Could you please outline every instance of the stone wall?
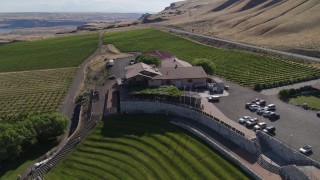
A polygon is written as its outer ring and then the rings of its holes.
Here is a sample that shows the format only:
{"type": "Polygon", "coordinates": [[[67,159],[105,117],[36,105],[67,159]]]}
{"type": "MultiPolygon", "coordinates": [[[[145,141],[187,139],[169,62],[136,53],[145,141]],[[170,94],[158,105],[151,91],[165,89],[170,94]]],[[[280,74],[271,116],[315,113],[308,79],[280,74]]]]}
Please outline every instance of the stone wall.
{"type": "Polygon", "coordinates": [[[282,167],[280,172],[280,176],[285,180],[289,179],[290,180],[309,180],[309,177],[308,177],[302,172],[294,165],[290,165],[288,166],[282,167]]]}
{"type": "Polygon", "coordinates": [[[263,141],[272,151],[281,157],[285,160],[290,164],[292,164],[304,166],[314,166],[318,168],[320,168],[320,163],[319,163],[308,157],[302,154],[283,143],[272,137],[260,131],[256,133],[256,135],[259,140],[259,141],[263,141]]]}
{"type": "Polygon", "coordinates": [[[260,154],[259,150],[256,148],[255,144],[252,140],[248,139],[239,132],[234,128],[226,126],[224,123],[215,118],[211,117],[208,115],[196,110],[176,105],[157,102],[139,101],[121,101],[121,113],[136,113],[159,114],[163,114],[174,115],[191,119],[203,124],[212,129],[240,147],[244,149],[253,154],[260,154]]]}

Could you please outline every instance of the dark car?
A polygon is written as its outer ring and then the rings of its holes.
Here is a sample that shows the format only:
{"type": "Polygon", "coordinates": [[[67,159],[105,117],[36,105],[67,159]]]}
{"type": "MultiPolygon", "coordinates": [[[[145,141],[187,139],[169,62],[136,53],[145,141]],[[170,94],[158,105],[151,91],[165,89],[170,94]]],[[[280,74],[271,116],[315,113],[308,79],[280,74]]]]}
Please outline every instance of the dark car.
{"type": "Polygon", "coordinates": [[[317,117],[320,117],[320,111],[317,112],[317,117]]]}
{"type": "Polygon", "coordinates": [[[262,131],[270,135],[274,135],[275,133],[275,127],[273,126],[269,126],[267,127],[262,131]]]}
{"type": "Polygon", "coordinates": [[[271,120],[275,120],[280,119],[280,115],[277,114],[273,112],[271,113],[270,114],[268,118],[271,120]]]}
{"type": "Polygon", "coordinates": [[[312,146],[308,145],[305,146],[299,149],[299,152],[306,155],[312,154],[312,146]]]}
{"type": "Polygon", "coordinates": [[[245,108],[249,109],[249,107],[253,104],[249,102],[245,104],[245,108]]]}
{"type": "Polygon", "coordinates": [[[116,79],[116,76],[115,75],[111,75],[107,78],[110,80],[112,80],[116,79]]]}
{"type": "Polygon", "coordinates": [[[255,103],[260,106],[265,106],[266,105],[266,101],[265,100],[261,100],[255,103]]]}

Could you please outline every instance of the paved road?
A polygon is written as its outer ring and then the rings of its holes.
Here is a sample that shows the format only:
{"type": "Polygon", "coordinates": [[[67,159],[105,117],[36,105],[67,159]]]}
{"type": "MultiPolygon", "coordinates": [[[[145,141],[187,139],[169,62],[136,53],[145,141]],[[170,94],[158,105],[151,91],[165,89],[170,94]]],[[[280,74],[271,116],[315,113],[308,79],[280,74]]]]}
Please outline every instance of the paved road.
{"type": "Polygon", "coordinates": [[[79,90],[81,83],[84,81],[86,68],[87,66],[93,58],[99,55],[100,55],[102,46],[102,33],[100,33],[99,36],[99,41],[98,43],[99,47],[97,51],[89,57],[80,65],[78,70],[77,71],[70,88],[64,102],[60,111],[61,113],[62,114],[66,116],[70,119],[72,118],[75,107],[74,99],[76,96],[79,90]]]}
{"type": "Polygon", "coordinates": [[[294,84],[280,87],[269,89],[268,89],[261,91],[262,94],[270,96],[271,95],[276,95],[283,89],[290,89],[292,88],[297,89],[301,87],[315,85],[313,84],[320,83],[320,79],[316,79],[318,80],[315,80],[304,82],[294,84]]]}
{"type": "Polygon", "coordinates": [[[276,127],[276,138],[285,143],[291,146],[297,150],[301,147],[308,144],[313,146],[314,154],[310,156],[320,162],[320,145],[319,141],[320,137],[320,118],[317,117],[315,112],[311,111],[305,111],[299,107],[288,104],[283,102],[276,97],[278,96],[267,96],[249,89],[227,81],[226,84],[230,85],[229,96],[225,97],[221,97],[221,101],[215,104],[219,109],[223,113],[229,118],[237,123],[239,118],[245,115],[256,117],[261,121],[265,121],[268,125],[272,125],[276,127]],[[244,108],[245,103],[253,100],[254,98],[258,98],[265,99],[268,104],[272,103],[276,105],[277,111],[282,117],[278,120],[273,122],[258,115],[244,108]]]}
{"type": "Polygon", "coordinates": [[[303,55],[292,53],[276,50],[268,48],[261,47],[247,44],[229,40],[227,40],[219,38],[207,36],[189,32],[181,30],[170,28],[163,27],[159,27],[157,28],[169,30],[174,32],[186,34],[208,39],[222,42],[227,43],[228,43],[239,46],[239,47],[248,48],[255,50],[261,51],[269,53],[277,54],[282,56],[286,56],[292,58],[302,59],[307,60],[316,61],[320,62],[320,58],[317,58],[303,55]]]}
{"type": "MultiPolygon", "coordinates": [[[[67,94],[60,110],[60,113],[66,116],[71,120],[73,116],[75,111],[76,105],[74,102],[74,98],[75,98],[79,90],[81,84],[84,80],[85,76],[85,71],[87,66],[91,61],[93,58],[101,54],[102,40],[102,33],[99,34],[99,39],[98,46],[99,46],[98,50],[84,61],[79,67],[76,73],[71,85],[67,94]]],[[[59,144],[59,145],[50,150],[52,152],[56,150],[60,149],[65,145],[68,140],[69,132],[66,132],[63,138],[63,139],[59,144]]],[[[25,169],[21,174],[22,177],[26,177],[29,172],[30,172],[33,165],[31,165],[31,166],[25,169]]],[[[70,129],[71,123],[70,123],[68,127],[68,131],[70,129]]]]}

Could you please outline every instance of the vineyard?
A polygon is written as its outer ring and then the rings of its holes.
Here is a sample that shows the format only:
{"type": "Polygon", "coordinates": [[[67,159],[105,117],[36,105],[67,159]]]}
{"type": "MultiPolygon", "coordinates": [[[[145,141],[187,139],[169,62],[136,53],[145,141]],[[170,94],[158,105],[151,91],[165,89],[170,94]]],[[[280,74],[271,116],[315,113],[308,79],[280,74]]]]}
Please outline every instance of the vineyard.
{"type": "Polygon", "coordinates": [[[77,68],[63,68],[59,69],[47,70],[30,71],[20,72],[4,73],[0,73],[0,114],[5,115],[16,114],[24,112],[30,113],[31,112],[56,112],[61,105],[63,101],[71,83],[74,75],[77,68]]]}
{"type": "Polygon", "coordinates": [[[87,35],[80,35],[70,36],[51,38],[41,40],[26,42],[19,42],[3,45],[0,46],[0,72],[22,71],[29,70],[49,69],[67,67],[77,67],[98,48],[98,34],[89,34],[87,35]]]}
{"type": "Polygon", "coordinates": [[[248,177],[218,154],[189,133],[169,123],[167,116],[137,115],[131,115],[129,116],[112,116],[105,119],[100,122],[92,133],[73,151],[61,162],[46,175],[44,179],[137,179],[141,180],[146,179],[249,179],[248,177]]]}
{"type": "Polygon", "coordinates": [[[299,63],[287,60],[277,59],[247,52],[219,49],[212,47],[199,44],[158,30],[150,29],[145,29],[143,30],[135,30],[129,31],[108,33],[104,35],[104,43],[115,44],[121,51],[145,51],[156,50],[167,51],[175,55],[181,59],[191,63],[197,59],[202,58],[213,61],[216,67],[216,75],[224,77],[239,84],[249,87],[253,87],[258,84],[262,89],[280,86],[308,80],[315,79],[320,77],[320,70],[307,64],[299,63]]]}

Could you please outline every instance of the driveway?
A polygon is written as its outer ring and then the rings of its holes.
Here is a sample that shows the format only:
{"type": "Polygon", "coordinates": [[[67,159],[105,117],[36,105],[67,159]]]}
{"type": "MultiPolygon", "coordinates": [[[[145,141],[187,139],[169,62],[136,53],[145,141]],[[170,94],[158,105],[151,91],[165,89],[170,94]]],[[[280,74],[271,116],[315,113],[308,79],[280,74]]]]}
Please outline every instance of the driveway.
{"type": "Polygon", "coordinates": [[[229,96],[221,97],[219,103],[215,103],[215,106],[224,114],[230,119],[238,123],[238,119],[244,115],[248,115],[252,117],[257,117],[261,121],[265,121],[269,125],[276,126],[276,133],[275,137],[281,141],[287,144],[297,150],[301,147],[305,145],[309,145],[313,146],[314,153],[310,156],[320,162],[320,145],[319,141],[320,137],[320,118],[317,118],[316,113],[312,111],[305,111],[299,107],[295,106],[285,103],[278,99],[276,95],[271,96],[267,96],[244,87],[238,85],[231,82],[226,81],[226,85],[230,85],[229,96]],[[254,98],[258,98],[265,99],[268,104],[276,104],[276,112],[282,117],[278,120],[273,122],[260,116],[255,113],[248,110],[244,108],[245,102],[251,102],[254,98]]]}

